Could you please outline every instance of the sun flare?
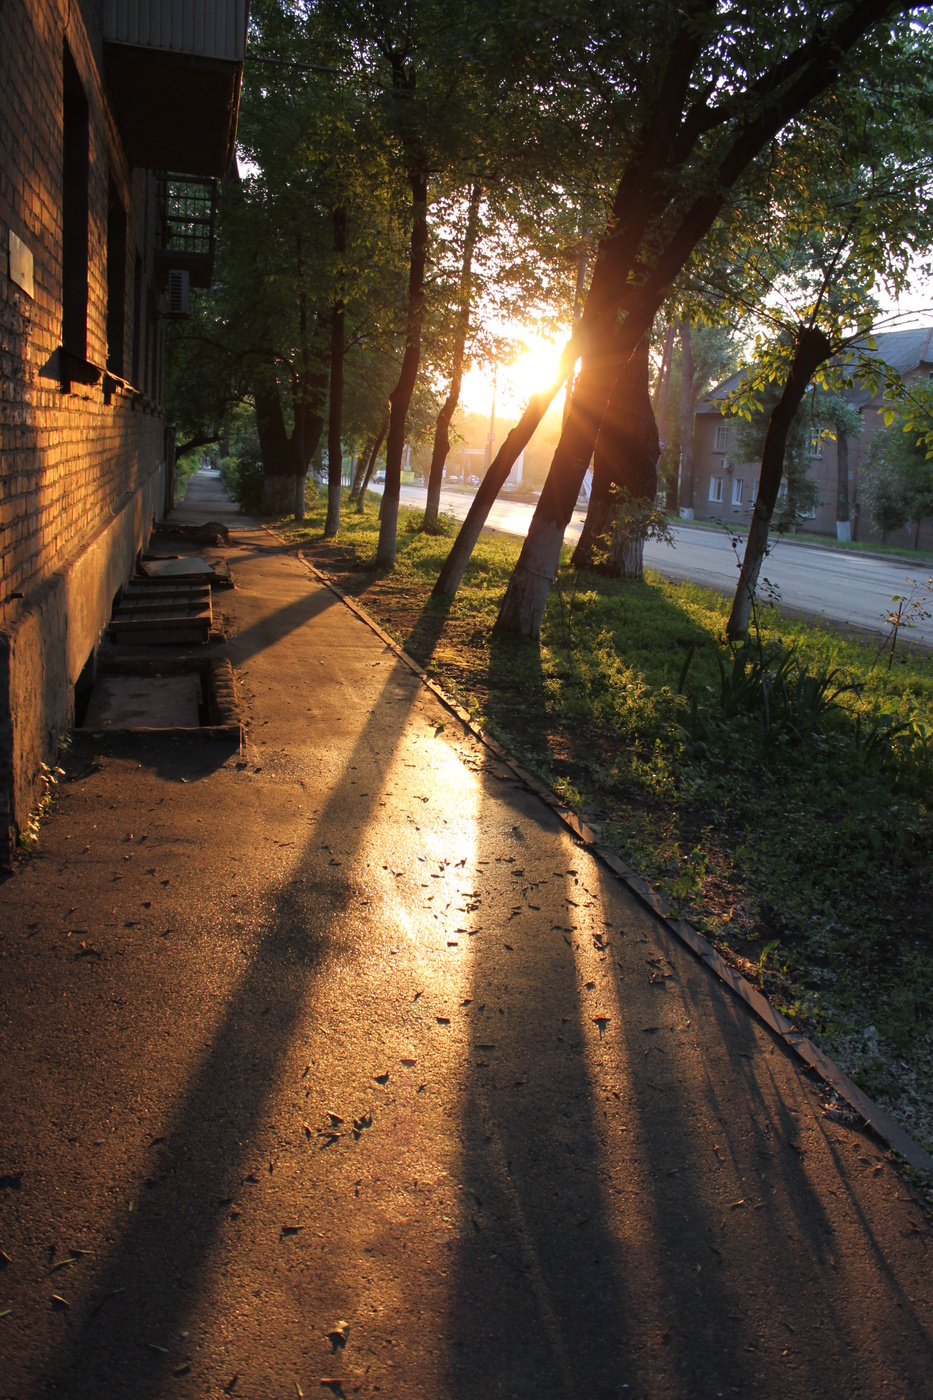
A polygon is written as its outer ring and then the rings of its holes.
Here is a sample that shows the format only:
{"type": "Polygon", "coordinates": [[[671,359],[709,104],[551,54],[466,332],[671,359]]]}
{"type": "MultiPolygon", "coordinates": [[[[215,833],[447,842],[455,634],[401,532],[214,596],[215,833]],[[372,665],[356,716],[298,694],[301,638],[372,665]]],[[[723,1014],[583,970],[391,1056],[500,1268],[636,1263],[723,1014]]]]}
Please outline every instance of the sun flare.
{"type": "Polygon", "coordinates": [[[558,367],[562,346],[561,342],[544,338],[532,333],[522,334],[520,329],[516,335],[525,347],[522,353],[510,363],[501,363],[494,369],[491,362],[474,365],[464,376],[461,391],[461,403],[464,411],[488,414],[492,406],[495,372],[495,407],[497,417],[515,418],[520,415],[532,394],[551,383],[558,367]]]}

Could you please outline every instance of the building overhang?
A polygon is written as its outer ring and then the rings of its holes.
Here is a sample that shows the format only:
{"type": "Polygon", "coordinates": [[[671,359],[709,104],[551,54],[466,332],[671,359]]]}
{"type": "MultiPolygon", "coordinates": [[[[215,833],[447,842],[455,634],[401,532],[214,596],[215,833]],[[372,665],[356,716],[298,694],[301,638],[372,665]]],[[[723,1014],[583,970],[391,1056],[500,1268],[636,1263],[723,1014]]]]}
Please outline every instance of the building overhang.
{"type": "Polygon", "coordinates": [[[104,16],[104,50],[108,90],[129,160],[133,166],[211,177],[224,175],[233,161],[248,12],[247,0],[190,0],[183,6],[168,0],[106,0],[104,16]]]}

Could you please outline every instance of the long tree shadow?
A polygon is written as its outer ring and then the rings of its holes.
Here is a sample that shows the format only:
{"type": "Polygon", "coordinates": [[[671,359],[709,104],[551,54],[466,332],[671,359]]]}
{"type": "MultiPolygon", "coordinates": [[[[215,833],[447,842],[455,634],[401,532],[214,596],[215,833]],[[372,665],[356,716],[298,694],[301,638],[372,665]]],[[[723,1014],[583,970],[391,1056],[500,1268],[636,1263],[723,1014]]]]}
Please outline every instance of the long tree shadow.
{"type": "Polygon", "coordinates": [[[395,663],[316,822],[290,877],[273,895],[270,915],[207,1048],[164,1130],[159,1172],[139,1198],[138,1206],[97,1277],[97,1304],[32,1394],[52,1391],[77,1398],[131,1393],[138,1400],[161,1391],[165,1377],[153,1364],[153,1341],[177,1335],[195,1294],[208,1275],[221,1226],[229,1217],[231,1200],[260,1170],[253,1144],[302,1013],[333,948],[350,889],[338,866],[350,863],[364,838],[378,802],[380,788],[406,725],[419,685],[403,666],[395,663]],[[328,848],[340,849],[340,858],[323,865],[318,847],[323,832],[328,848]]]}
{"type": "MultiPolygon", "coordinates": [[[[491,857],[473,963],[470,1065],[462,1098],[462,1176],[468,1195],[457,1244],[456,1285],[451,1291],[449,1394],[473,1400],[493,1394],[536,1397],[809,1395],[831,1370],[840,1393],[857,1393],[872,1354],[856,1331],[860,1305],[851,1278],[839,1271],[838,1219],[827,1212],[834,1193],[800,1136],[808,1099],[796,1071],[746,1011],[581,852],[534,799],[518,790],[488,795],[477,817],[482,853],[491,857]]],[[[869,1227],[873,1289],[910,1355],[902,1362],[907,1393],[922,1395],[925,1382],[916,1361],[929,1355],[929,1335],[869,1227]]],[[[887,1349],[887,1365],[900,1355],[899,1341],[887,1349]]]]}

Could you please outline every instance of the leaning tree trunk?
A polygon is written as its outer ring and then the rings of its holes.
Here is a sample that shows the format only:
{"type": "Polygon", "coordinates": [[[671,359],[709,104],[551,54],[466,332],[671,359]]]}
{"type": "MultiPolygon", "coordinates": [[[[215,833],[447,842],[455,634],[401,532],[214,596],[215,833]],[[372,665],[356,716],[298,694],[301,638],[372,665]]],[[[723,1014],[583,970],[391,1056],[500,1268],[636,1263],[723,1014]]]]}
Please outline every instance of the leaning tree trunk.
{"type": "MultiPolygon", "coordinates": [[[[331,324],[330,395],[328,422],[328,502],[324,532],[325,537],[334,537],[339,529],[342,476],[342,420],[344,389],[345,317],[345,303],[338,291],[335,295],[332,308],[331,324]]],[[[338,261],[336,276],[338,287],[341,274],[339,259],[346,249],[346,214],[344,208],[334,210],[334,252],[338,261]]]]}
{"type": "Polygon", "coordinates": [[[378,435],[374,442],[356,500],[356,511],[361,515],[364,511],[365,495],[384,439],[388,430],[390,419],[387,415],[382,424],[378,435]]]}
{"type": "Polygon", "coordinates": [[[732,641],[747,634],[760,568],[767,551],[770,522],[775,506],[782,476],[787,437],[795,415],[815,370],[832,354],[832,344],[820,329],[812,326],[804,329],[798,337],[787,381],[783,393],[771,413],[763,449],[758,491],[739,579],[726,630],[727,637],[732,641]]]}
{"type": "Polygon", "coordinates": [[[484,186],[478,181],[474,181],[471,191],[462,259],[459,310],[449,392],[438,415],[428,482],[424,521],[424,529],[429,533],[437,529],[440,496],[444,467],[450,447],[449,431],[452,418],[458,404],[461,388],[466,342],[469,330],[472,296],[472,262],[479,229],[479,214],[484,186]]]}
{"type": "Polygon", "coordinates": [[[366,477],[367,469],[375,441],[374,437],[366,440],[358,459],[353,474],[349,498],[351,504],[355,504],[359,492],[366,477]]]}
{"type": "Polygon", "coordinates": [[[836,512],[836,531],[837,541],[847,542],[851,540],[851,528],[849,514],[849,463],[848,436],[845,429],[839,425],[837,429],[837,489],[836,512]]]}
{"type": "Polygon", "coordinates": [[[386,477],[380,517],[380,531],[376,557],[377,566],[391,567],[395,564],[402,452],[404,445],[407,414],[416,381],[419,364],[424,301],[424,281],[427,245],[427,175],[421,171],[412,171],[409,176],[412,198],[412,216],[406,332],[406,346],[398,382],[390,397],[391,406],[386,455],[386,477]]]}
{"type": "Polygon", "coordinates": [[[436,596],[455,596],[492,506],[506,481],[516,460],[527,445],[557,392],[572,372],[576,357],[577,343],[572,337],[563,349],[557,376],[547,389],[531,397],[518,424],[511,430],[482,480],[432,592],[436,596]]]}
{"type": "Polygon", "coordinates": [[[644,537],[626,516],[628,502],[641,503],[650,511],[658,490],[659,433],[650,397],[648,341],[644,339],[621,371],[612,391],[596,443],[594,459],[594,484],[584,528],[571,562],[576,568],[590,568],[614,578],[643,578],[644,537]],[[619,490],[626,495],[620,501],[619,490]]]}

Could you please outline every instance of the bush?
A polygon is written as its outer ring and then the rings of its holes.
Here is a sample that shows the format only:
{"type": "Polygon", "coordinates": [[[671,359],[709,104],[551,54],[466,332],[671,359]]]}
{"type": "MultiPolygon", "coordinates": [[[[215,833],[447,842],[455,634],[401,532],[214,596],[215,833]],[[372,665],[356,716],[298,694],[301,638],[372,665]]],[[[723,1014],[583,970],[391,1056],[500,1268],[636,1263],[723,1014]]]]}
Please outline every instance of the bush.
{"type": "Polygon", "coordinates": [[[247,514],[261,514],[263,496],[263,471],[261,461],[250,455],[222,458],[220,465],[221,475],[233,498],[247,514]]]}

